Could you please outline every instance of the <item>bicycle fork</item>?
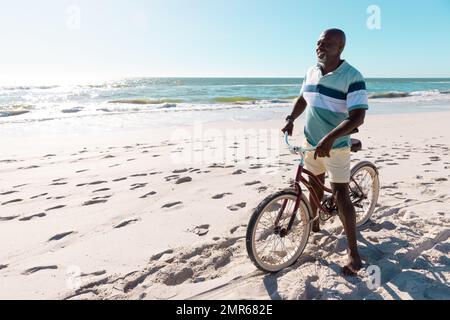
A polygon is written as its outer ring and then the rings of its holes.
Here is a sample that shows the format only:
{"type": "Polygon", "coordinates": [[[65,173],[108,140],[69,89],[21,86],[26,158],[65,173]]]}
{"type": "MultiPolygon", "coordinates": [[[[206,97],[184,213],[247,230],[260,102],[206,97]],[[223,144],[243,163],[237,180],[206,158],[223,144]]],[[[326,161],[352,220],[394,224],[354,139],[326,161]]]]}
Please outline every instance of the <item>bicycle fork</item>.
{"type": "Polygon", "coordinates": [[[295,217],[300,206],[302,195],[302,190],[300,186],[299,182],[302,176],[301,176],[303,167],[299,165],[299,170],[298,170],[294,184],[295,184],[295,188],[297,192],[297,196],[294,208],[293,213],[289,221],[287,228],[283,229],[278,225],[283,215],[289,200],[288,199],[284,200],[274,224],[274,230],[276,235],[277,233],[281,237],[285,237],[291,230],[295,220],[295,217]]]}

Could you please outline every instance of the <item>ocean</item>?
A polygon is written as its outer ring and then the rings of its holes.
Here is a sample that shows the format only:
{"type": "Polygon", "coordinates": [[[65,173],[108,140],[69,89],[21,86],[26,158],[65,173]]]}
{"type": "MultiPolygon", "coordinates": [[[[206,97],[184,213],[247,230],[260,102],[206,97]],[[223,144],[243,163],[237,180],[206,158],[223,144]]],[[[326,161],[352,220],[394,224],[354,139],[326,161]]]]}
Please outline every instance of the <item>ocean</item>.
{"type": "MultiPolygon", "coordinates": [[[[67,130],[78,130],[77,121],[88,127],[117,128],[128,128],[188,124],[194,121],[214,121],[227,119],[244,120],[256,120],[269,119],[276,113],[288,113],[300,90],[303,79],[298,78],[134,78],[106,82],[75,85],[7,86],[0,87],[0,127],[8,128],[39,123],[42,128],[49,127],[56,122],[63,123],[67,130]]],[[[389,79],[366,79],[371,108],[369,112],[374,114],[450,110],[450,79],[389,79]]]]}

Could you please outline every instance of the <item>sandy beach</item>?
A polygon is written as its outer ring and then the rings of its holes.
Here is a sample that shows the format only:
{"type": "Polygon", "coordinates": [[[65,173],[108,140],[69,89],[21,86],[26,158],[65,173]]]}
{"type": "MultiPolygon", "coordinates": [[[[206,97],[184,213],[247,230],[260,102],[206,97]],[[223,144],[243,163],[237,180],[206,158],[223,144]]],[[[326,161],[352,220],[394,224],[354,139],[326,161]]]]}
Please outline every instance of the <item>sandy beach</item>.
{"type": "MultiPolygon", "coordinates": [[[[368,273],[364,270],[355,279],[341,276],[340,267],[345,262],[346,239],[338,221],[323,225],[323,232],[311,236],[306,251],[295,265],[275,275],[262,274],[250,263],[245,248],[245,231],[253,208],[268,195],[288,186],[295,173],[295,157],[288,153],[280,134],[284,113],[269,121],[230,121],[200,125],[128,131],[118,129],[111,133],[3,138],[0,166],[0,299],[351,299],[450,299],[450,208],[450,130],[450,111],[369,116],[356,138],[363,140],[363,151],[352,155],[352,164],[365,160],[373,161],[380,170],[381,189],[379,203],[371,221],[360,230],[358,241],[365,266],[377,265],[381,271],[381,285],[373,289],[368,286],[368,273]]],[[[303,120],[298,120],[293,142],[298,144],[302,141],[303,120]]]]}

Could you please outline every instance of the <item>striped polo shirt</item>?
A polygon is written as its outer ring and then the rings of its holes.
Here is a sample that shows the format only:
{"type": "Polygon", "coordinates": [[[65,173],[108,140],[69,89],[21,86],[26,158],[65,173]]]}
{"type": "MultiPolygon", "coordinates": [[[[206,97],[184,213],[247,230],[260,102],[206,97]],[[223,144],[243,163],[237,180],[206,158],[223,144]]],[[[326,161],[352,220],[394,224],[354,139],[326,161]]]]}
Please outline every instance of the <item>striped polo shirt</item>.
{"type": "MultiPolygon", "coordinates": [[[[368,109],[368,100],[365,81],[360,72],[345,61],[335,70],[324,76],[319,65],[313,67],[309,69],[303,83],[301,93],[308,104],[306,118],[305,135],[307,140],[310,145],[315,146],[330,132],[349,117],[349,112],[358,109],[368,109]]],[[[337,139],[333,146],[333,149],[343,148],[351,146],[351,141],[350,136],[344,136],[337,139]]]]}

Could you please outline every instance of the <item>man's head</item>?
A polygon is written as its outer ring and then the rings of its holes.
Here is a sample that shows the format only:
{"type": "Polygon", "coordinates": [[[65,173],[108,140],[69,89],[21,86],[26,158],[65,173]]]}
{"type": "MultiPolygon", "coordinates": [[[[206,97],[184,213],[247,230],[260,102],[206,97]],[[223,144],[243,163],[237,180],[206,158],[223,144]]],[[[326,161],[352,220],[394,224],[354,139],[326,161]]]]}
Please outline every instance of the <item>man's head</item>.
{"type": "Polygon", "coordinates": [[[328,29],[322,33],[318,41],[316,50],[318,59],[320,63],[325,63],[339,59],[341,55],[344,50],[346,43],[346,35],[342,30],[338,29],[328,29]]]}

